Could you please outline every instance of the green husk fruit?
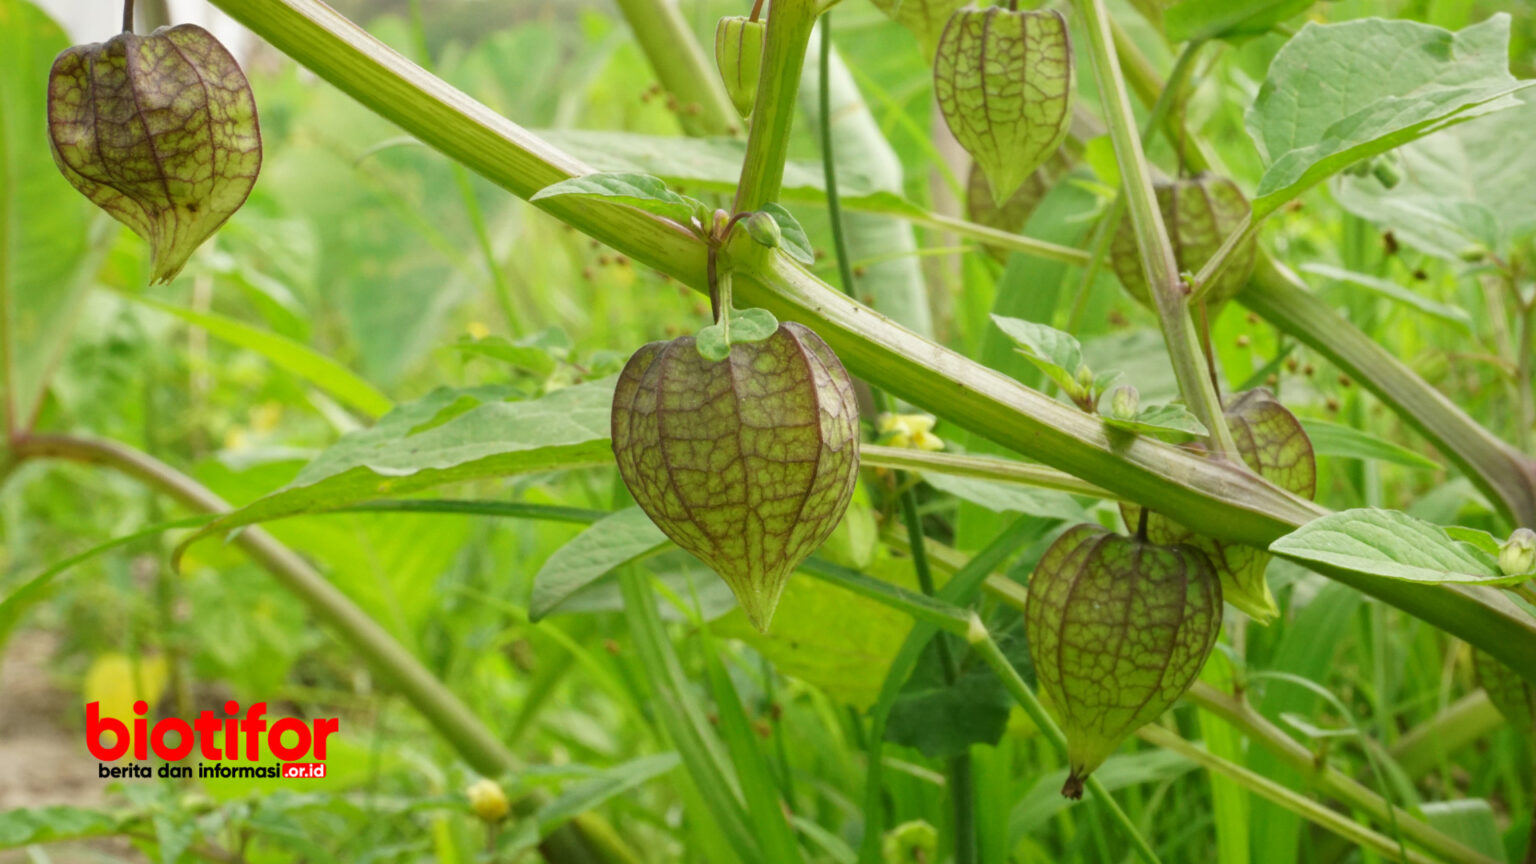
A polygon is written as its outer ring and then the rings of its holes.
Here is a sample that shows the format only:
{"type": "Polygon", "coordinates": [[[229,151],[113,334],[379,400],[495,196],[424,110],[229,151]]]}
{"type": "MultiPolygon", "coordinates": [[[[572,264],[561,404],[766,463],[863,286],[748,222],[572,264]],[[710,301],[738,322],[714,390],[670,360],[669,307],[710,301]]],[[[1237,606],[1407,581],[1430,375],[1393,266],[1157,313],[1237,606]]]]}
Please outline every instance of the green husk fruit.
{"type": "MultiPolygon", "coordinates": [[[[1198,272],[1251,212],[1250,204],[1239,188],[1229,179],[1211,174],[1202,174],[1192,177],[1155,183],[1156,196],[1180,272],[1198,272]]],[[[1133,228],[1127,215],[1119,225],[1111,249],[1111,265],[1126,290],[1145,306],[1150,304],[1150,294],[1133,228]]],[[[1218,306],[1235,296],[1246,283],[1253,270],[1257,249],[1254,238],[1249,238],[1230,258],[1226,267],[1205,296],[1210,306],[1218,306]]]]}
{"type": "MultiPolygon", "coordinates": [[[[1297,418],[1267,390],[1260,389],[1234,394],[1227,399],[1223,411],[1241,457],[1254,472],[1278,486],[1309,500],[1316,494],[1316,463],[1313,448],[1297,418]]],[[[1224,599],[1259,623],[1269,624],[1280,614],[1264,575],[1271,557],[1267,551],[1250,546],[1207,537],[1154,511],[1148,515],[1147,532],[1150,541],[1163,544],[1188,543],[1206,552],[1222,583],[1224,599]]],[[[1138,524],[1141,510],[1136,504],[1121,503],[1122,514],[1128,526],[1138,524]]]]}
{"type": "Polygon", "coordinates": [[[797,323],[783,323],[764,341],[731,344],[726,360],[714,362],[701,357],[692,336],[644,345],[628,362],[616,386],[612,414],[613,446],[621,476],[637,502],[668,537],[711,567],[728,583],[751,624],[766,632],[788,576],[832,533],[847,507],[857,477],[860,417],[851,381],[833,351],[813,332],[797,323]]]}
{"type": "Polygon", "coordinates": [[[151,245],[151,281],[167,282],[180,271],[191,254],[244,203],[256,181],[261,162],[261,141],[254,99],[245,76],[229,52],[207,31],[192,24],[159,28],[147,37],[125,32],[105,42],[68,48],[56,58],[50,75],[48,95],[48,131],[52,154],[61,172],[77,190],[146,240],[151,245]]]}
{"type": "Polygon", "coordinates": [[[766,31],[766,20],[752,20],[744,16],[725,16],[718,21],[715,37],[715,56],[718,70],[729,97],[742,118],[750,117],[755,103],[763,56],[766,31]]]}
{"type": "Polygon", "coordinates": [[[1074,63],[1065,18],[1055,10],[1013,11],[994,6],[983,9],[968,8],[953,13],[939,41],[934,67],[935,95],[950,131],[985,173],[993,201],[1007,202],[1026,180],[1059,148],[1069,131],[1075,87],[1074,63]]]}
{"type": "Polygon", "coordinates": [[[1063,533],[1045,553],[1030,579],[1026,608],[1027,640],[1037,679],[1054,706],[1068,740],[1069,776],[1061,792],[1068,798],[1080,798],[1085,780],[1126,737],[1167,710],[1196,680],[1217,639],[1221,621],[1221,586],[1203,552],[1190,546],[1160,546],[1138,538],[1115,534],[1096,524],[1080,524],[1063,533]]]}

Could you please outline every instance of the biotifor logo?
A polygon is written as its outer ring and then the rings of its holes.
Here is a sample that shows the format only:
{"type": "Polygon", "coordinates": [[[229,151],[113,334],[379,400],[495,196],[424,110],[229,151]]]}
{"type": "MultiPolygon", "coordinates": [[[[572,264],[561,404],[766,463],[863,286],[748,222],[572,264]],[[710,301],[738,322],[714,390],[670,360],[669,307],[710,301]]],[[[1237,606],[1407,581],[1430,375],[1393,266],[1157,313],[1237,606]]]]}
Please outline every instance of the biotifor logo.
{"type": "Polygon", "coordinates": [[[227,717],[221,719],[211,710],[203,710],[194,722],[177,717],[164,717],[151,726],[146,717],[150,707],[141,699],[132,705],[136,718],[129,721],[101,715],[99,700],[86,704],[86,742],[90,753],[100,761],[99,776],[105,778],[193,777],[192,767],[170,764],[195,755],[203,760],[195,772],[199,778],[324,778],[327,738],[339,730],[339,718],[322,718],[308,722],[288,716],[269,723],[265,718],[267,702],[252,703],[241,716],[239,704],[231,699],[224,706],[227,717]],[[141,763],[152,753],[164,763],[155,770],[141,763]],[[257,765],[263,757],[264,749],[283,764],[257,765]],[[131,755],[133,762],[125,765],[106,765],[131,755]],[[252,763],[232,767],[223,762],[252,763]],[[110,744],[103,741],[104,733],[110,733],[110,744]],[[316,761],[299,762],[309,756],[316,761]]]}

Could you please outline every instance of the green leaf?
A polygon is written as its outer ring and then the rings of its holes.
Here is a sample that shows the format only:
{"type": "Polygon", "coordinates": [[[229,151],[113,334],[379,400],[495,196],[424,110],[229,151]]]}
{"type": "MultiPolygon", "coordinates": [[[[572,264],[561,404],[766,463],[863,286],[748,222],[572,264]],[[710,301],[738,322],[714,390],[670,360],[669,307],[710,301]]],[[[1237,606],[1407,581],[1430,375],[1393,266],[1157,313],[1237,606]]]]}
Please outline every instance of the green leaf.
{"type": "Polygon", "coordinates": [[[1077,380],[1077,372],[1083,364],[1081,344],[1073,336],[1042,323],[992,314],[992,320],[1017,344],[1017,350],[1068,393],[1077,394],[1083,389],[1077,380]]]}
{"type": "Polygon", "coordinates": [[[1387,441],[1364,431],[1341,425],[1317,420],[1302,420],[1301,422],[1316,455],[1386,462],[1423,470],[1437,470],[1440,466],[1431,459],[1392,442],[1387,441]]]}
{"type": "Polygon", "coordinates": [[[628,206],[667,218],[686,226],[692,226],[695,212],[704,205],[695,199],[672,192],[661,179],[646,174],[632,173],[596,173],[573,178],[550,185],[538,191],[529,200],[533,202],[560,196],[570,196],[603,200],[628,206]]]}
{"type": "Polygon", "coordinates": [[[1507,861],[1497,818],[1489,802],[1480,798],[1463,798],[1450,801],[1427,802],[1420,805],[1426,821],[1434,828],[1494,861],[1507,861]]]}
{"type": "MultiPolygon", "coordinates": [[[[1109,792],[1136,786],[1167,783],[1196,769],[1197,765],[1181,755],[1165,750],[1151,750],[1109,758],[1094,774],[1109,792]]],[[[1010,843],[1015,845],[1048,824],[1057,813],[1080,804],[1062,796],[1059,791],[1069,772],[1064,769],[1040,776],[1025,795],[1013,805],[1008,824],[1010,843]]]]}
{"type": "Polygon", "coordinates": [[[34,808],[16,808],[0,813],[0,848],[15,848],[33,844],[100,836],[116,833],[121,825],[121,817],[105,811],[64,805],[34,808]]]}
{"type": "Polygon", "coordinates": [[[580,814],[595,809],[610,800],[675,770],[681,760],[676,752],[667,752],[654,755],[641,757],[605,770],[596,776],[578,783],[541,808],[535,815],[540,837],[546,837],[556,828],[580,814]]]}
{"type": "Polygon", "coordinates": [[[1254,36],[1265,33],[1276,24],[1303,12],[1312,6],[1314,0],[1185,0],[1164,11],[1164,25],[1168,39],[1173,42],[1254,36]]]}
{"type": "Polygon", "coordinates": [[[465,337],[452,344],[453,348],[465,354],[478,355],[528,371],[539,377],[546,378],[556,369],[560,358],[565,356],[569,346],[564,333],[555,327],[547,331],[522,339],[512,341],[500,336],[489,336],[478,339],[465,337]]]}
{"type": "MultiPolygon", "coordinates": [[[[970,651],[961,662],[958,676],[953,684],[946,684],[940,659],[940,639],[951,638],[941,633],[925,647],[916,665],[890,709],[885,737],[888,742],[917,749],[929,758],[947,758],[966,753],[972,744],[995,745],[1002,737],[1014,700],[993,670],[970,651]]],[[[1033,686],[1034,676],[1020,621],[1001,634],[994,630],[999,646],[1023,679],[1033,686]]]]}
{"type": "Polygon", "coordinates": [[[1529,91],[1519,94],[1520,105],[1473,123],[1460,125],[1397,150],[1403,180],[1390,190],[1373,178],[1338,177],[1333,187],[1334,198],[1347,210],[1391,229],[1400,241],[1446,260],[1460,262],[1465,249],[1481,246],[1507,256],[1536,229],[1536,148],[1530,147],[1530,130],[1536,127],[1536,97],[1529,91]]]}
{"type": "MultiPolygon", "coordinates": [[[[1434,301],[1400,285],[1396,282],[1319,263],[1307,263],[1299,267],[1303,272],[1354,285],[1426,315],[1457,327],[1470,335],[1472,331],[1472,320],[1470,314],[1461,307],[1434,301]]],[[[1471,128],[1479,128],[1486,124],[1479,124],[1471,128]]]]}
{"type": "Polygon", "coordinates": [[[762,211],[769,214],[779,226],[781,233],[780,246],[792,257],[801,263],[809,265],[814,263],[815,259],[814,251],[804,229],[787,208],[774,201],[763,206],[762,211]]]}
{"type": "Polygon", "coordinates": [[[727,358],[733,345],[761,342],[771,337],[778,330],[779,322],[772,313],[760,308],[750,308],[742,310],[734,309],[729,310],[729,332],[719,323],[708,325],[696,333],[696,348],[701,356],[713,362],[720,362],[727,358]]]}
{"type": "Polygon", "coordinates": [[[174,316],[224,341],[259,353],[280,368],[320,388],[339,401],[372,418],[383,415],[393,408],[393,402],[374,386],[336,361],[307,346],[275,333],[257,328],[243,322],[212,313],[194,311],[146,296],[124,294],[127,299],[174,316]]]}
{"type": "Polygon", "coordinates": [[[23,0],[0,0],[0,359],[4,419],[11,430],[31,429],[50,373],[63,355],[81,299],[116,230],[111,220],[99,219],[98,238],[91,238],[91,208],[59,174],[47,149],[46,105],[48,71],[55,56],[71,44],[63,30],[35,6],[23,0]]]}
{"type": "Polygon", "coordinates": [[[1169,403],[1144,407],[1130,418],[1122,418],[1105,415],[1103,420],[1106,424],[1133,432],[1157,435],[1176,434],[1180,435],[1205,436],[1209,433],[1196,417],[1181,404],[1169,403]]]}
{"type": "Polygon", "coordinates": [[[607,378],[554,391],[538,399],[514,402],[484,400],[474,392],[439,389],[420,400],[397,407],[372,427],[343,437],[303,469],[291,484],[223,517],[191,537],[177,549],[177,559],[196,539],[249,524],[334,508],[372,498],[398,496],[450,482],[501,477],[513,474],[611,463],[609,424],[614,378],[607,378]]]}
{"type": "Polygon", "coordinates": [[[1497,585],[1523,580],[1525,576],[1505,577],[1492,557],[1475,546],[1453,539],[1444,528],[1415,518],[1399,511],[1365,508],[1344,511],[1316,519],[1269,545],[1270,552],[1305,565],[1313,563],[1391,579],[1432,584],[1448,583],[1497,585]]]}
{"type": "Polygon", "coordinates": [[[1087,513],[1068,493],[976,478],[932,473],[924,473],[923,479],[929,486],[996,513],[1015,513],[1070,522],[1087,520],[1087,513]]]}
{"type": "Polygon", "coordinates": [[[631,507],[608,515],[583,531],[548,558],[535,577],[529,609],[529,620],[537,621],[553,612],[567,599],[580,590],[623,564],[646,556],[665,548],[670,542],[639,507],[631,507]]]}
{"type": "Polygon", "coordinates": [[[1535,82],[1515,80],[1508,70],[1510,17],[1501,13],[1457,33],[1405,20],[1366,19],[1327,25],[1310,23],[1278,52],[1246,120],[1249,132],[1269,163],[1252,202],[1256,220],[1324,179],[1361,160],[1379,155],[1437,130],[1517,104],[1506,97],[1535,82]]]}

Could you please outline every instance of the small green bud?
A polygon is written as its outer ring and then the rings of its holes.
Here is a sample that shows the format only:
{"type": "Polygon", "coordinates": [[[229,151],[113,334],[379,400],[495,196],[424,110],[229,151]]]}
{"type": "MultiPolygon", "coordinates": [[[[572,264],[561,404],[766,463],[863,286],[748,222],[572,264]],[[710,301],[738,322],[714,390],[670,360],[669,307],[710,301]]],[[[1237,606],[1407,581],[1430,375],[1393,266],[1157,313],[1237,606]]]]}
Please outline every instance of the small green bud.
{"type": "Polygon", "coordinates": [[[1080,393],[1087,394],[1092,392],[1095,377],[1093,372],[1089,366],[1085,364],[1079,366],[1075,372],[1075,381],[1080,390],[1080,393]]]}
{"type": "Polygon", "coordinates": [[[882,864],[927,864],[938,861],[938,830],[924,820],[914,820],[897,825],[885,834],[882,845],[882,864]]]}
{"type": "Polygon", "coordinates": [[[494,781],[487,779],[481,779],[467,787],[466,792],[472,812],[485,823],[497,823],[506,818],[510,811],[510,804],[502,787],[494,781]]]}
{"type": "Polygon", "coordinates": [[[1139,394],[1135,387],[1128,385],[1120,385],[1112,392],[1110,408],[1110,416],[1120,419],[1130,419],[1135,417],[1139,410],[1139,394]]]}
{"type": "Polygon", "coordinates": [[[1380,159],[1371,167],[1371,173],[1384,188],[1393,190],[1401,181],[1402,175],[1394,160],[1380,159]]]}
{"type": "Polygon", "coordinates": [[[782,242],[782,232],[778,223],[769,213],[758,211],[753,213],[744,220],[745,227],[750,237],[759,244],[769,248],[777,248],[782,242]]]}
{"type": "Polygon", "coordinates": [[[1458,252],[1458,256],[1463,262],[1476,264],[1485,261],[1488,255],[1488,249],[1481,244],[1472,244],[1463,248],[1458,252]]]}
{"type": "Polygon", "coordinates": [[[755,103],[766,34],[766,20],[751,20],[742,16],[726,16],[718,20],[715,40],[715,52],[717,67],[727,92],[740,115],[745,118],[751,115],[755,103]]]}
{"type": "Polygon", "coordinates": [[[1501,571],[1508,576],[1524,575],[1536,569],[1536,531],[1523,527],[1515,530],[1500,548],[1498,561],[1501,571]]]}
{"type": "Polygon", "coordinates": [[[261,141],[255,103],[247,79],[231,55],[211,34],[194,24],[159,28],[147,37],[124,32],[106,42],[68,48],[55,59],[47,88],[49,144],[59,170],[77,190],[151,244],[151,282],[168,282],[180,271],[192,253],[244,203],[256,181],[261,162],[261,141]]]}

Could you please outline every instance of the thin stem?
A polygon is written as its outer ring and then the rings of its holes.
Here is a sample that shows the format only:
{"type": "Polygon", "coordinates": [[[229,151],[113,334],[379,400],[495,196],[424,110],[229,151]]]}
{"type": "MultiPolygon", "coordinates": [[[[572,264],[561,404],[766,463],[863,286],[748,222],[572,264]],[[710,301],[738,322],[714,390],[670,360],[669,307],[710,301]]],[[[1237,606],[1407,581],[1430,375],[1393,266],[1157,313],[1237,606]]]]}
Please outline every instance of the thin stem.
{"type": "MultiPolygon", "coordinates": [[[[238,533],[232,541],[310,608],[399,691],[473,769],[486,776],[495,776],[518,768],[517,760],[479,718],[372,618],[297,555],[260,528],[250,527],[238,533]]],[[[108,467],[128,475],[195,511],[213,514],[229,512],[228,503],[186,475],[148,455],[115,442],[65,436],[36,435],[18,437],[11,442],[11,452],[17,460],[58,459],[108,467]]],[[[584,847],[603,849],[601,861],[633,862],[633,856],[616,854],[609,843],[581,839],[582,829],[572,822],[554,833],[541,844],[561,861],[574,861],[571,850],[584,847]]]]}
{"type": "Polygon", "coordinates": [[[1536,469],[1529,458],[1482,427],[1452,400],[1421,378],[1372,338],[1339,316],[1332,308],[1305,289],[1299,277],[1261,250],[1252,278],[1238,297],[1240,302],[1320,354],[1366,388],[1412,426],[1453,463],[1495,504],[1502,514],[1517,525],[1536,526],[1536,469]]]}
{"type": "Polygon", "coordinates": [[[1221,718],[1289,766],[1324,794],[1345,802],[1380,823],[1395,824],[1403,836],[1440,856],[1459,861],[1470,861],[1492,864],[1490,860],[1418,818],[1385,800],[1377,793],[1317,758],[1308,748],[1297,742],[1254,709],[1246,701],[1198,681],[1183,697],[1204,711],[1221,718]]]}
{"type": "Polygon", "coordinates": [[[122,33],[132,33],[134,25],[134,10],[135,0],[124,0],[123,4],[122,23],[122,33]]]}
{"type": "Polygon", "coordinates": [[[1211,433],[1213,449],[1240,464],[1234,442],[1225,421],[1220,400],[1213,389],[1190,314],[1187,289],[1180,281],[1175,256],[1156,200],[1150,172],[1135,124],[1117,57],[1113,51],[1104,0],[1078,0],[1089,36],[1089,51],[1103,103],[1104,113],[1123,178],[1123,188],[1154,306],[1183,399],[1189,409],[1211,433]]]}
{"type": "Polygon", "coordinates": [[[867,444],[861,446],[860,461],[863,466],[941,474],[951,476],[972,477],[1060,491],[1097,498],[1116,499],[1116,495],[1100,487],[1081,481],[1069,474],[1044,466],[992,457],[926,451],[867,444]]]}
{"type": "MultiPolygon", "coordinates": [[[[1080,325],[1092,287],[1105,261],[1126,209],[1126,196],[1118,193],[1096,228],[1087,261],[1067,324],[1067,332],[1075,333],[1080,325]]],[[[1184,46],[1141,129],[1141,139],[1143,146],[1147,144],[1176,104],[1192,70],[1203,40],[1192,40],[1184,46]]]]}
{"type": "Polygon", "coordinates": [[[1048,260],[1053,260],[1076,266],[1090,265],[1090,254],[1082,250],[1028,237],[1018,233],[1005,231],[958,218],[929,211],[910,213],[904,210],[890,213],[877,207],[860,208],[850,205],[849,209],[884,214],[903,219],[916,225],[949,232],[961,236],[976,239],[990,245],[1048,260]]]}
{"type": "MultiPolygon", "coordinates": [[[[965,636],[973,648],[1001,679],[1005,687],[1027,713],[1046,738],[1065,756],[1067,749],[1066,737],[1034,693],[1018,674],[980,620],[973,613],[965,636]]],[[[1134,823],[1096,776],[1090,775],[1086,782],[1087,788],[1108,812],[1132,844],[1137,856],[1147,864],[1158,864],[1159,860],[1156,853],[1139,831],[1134,823]]]]}
{"type": "Polygon", "coordinates": [[[775,0],[766,27],[764,53],[746,153],[733,212],[750,212],[778,199],[781,188],[791,129],[797,111],[796,104],[799,83],[808,43],[817,15],[817,0],[775,0]]]}
{"type": "Polygon", "coordinates": [[[717,70],[694,35],[682,12],[681,5],[671,0],[616,0],[638,44],[666,91],[677,98],[679,121],[686,132],[693,135],[735,134],[739,120],[717,70]]]}
{"type": "Polygon", "coordinates": [[[1516,295],[1515,300],[1521,311],[1520,329],[1516,349],[1518,359],[1516,376],[1519,408],[1519,417],[1515,440],[1523,451],[1530,452],[1533,448],[1533,439],[1536,435],[1536,393],[1533,389],[1533,365],[1536,346],[1532,341],[1536,336],[1536,287],[1530,302],[1523,302],[1518,295],[1518,288],[1511,279],[1511,289],[1516,295]]]}
{"type": "Polygon", "coordinates": [[[1193,280],[1193,292],[1190,298],[1191,303],[1202,302],[1224,273],[1235,252],[1245,247],[1257,234],[1259,223],[1249,212],[1233,230],[1218,249],[1196,274],[1193,280]]]}
{"type": "Polygon", "coordinates": [[[1147,742],[1179,754],[1209,770],[1224,774],[1251,792],[1275,803],[1332,832],[1364,848],[1368,848],[1389,859],[1417,864],[1437,864],[1436,860],[1416,851],[1409,851],[1404,855],[1393,840],[1246,768],[1210,753],[1160,726],[1150,725],[1141,728],[1136,734],[1147,742]]]}

